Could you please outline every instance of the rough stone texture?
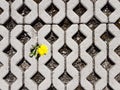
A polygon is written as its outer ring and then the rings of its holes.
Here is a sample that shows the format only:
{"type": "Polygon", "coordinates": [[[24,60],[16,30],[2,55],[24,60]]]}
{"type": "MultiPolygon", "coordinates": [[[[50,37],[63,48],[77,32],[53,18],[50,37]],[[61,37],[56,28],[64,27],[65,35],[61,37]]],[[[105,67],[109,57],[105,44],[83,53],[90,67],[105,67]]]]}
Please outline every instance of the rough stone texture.
{"type": "Polygon", "coordinates": [[[120,0],[0,0],[0,90],[120,90],[120,0]],[[37,44],[45,44],[49,47],[49,52],[45,56],[41,56],[37,61],[35,57],[31,58],[29,55],[33,46],[37,44]]]}

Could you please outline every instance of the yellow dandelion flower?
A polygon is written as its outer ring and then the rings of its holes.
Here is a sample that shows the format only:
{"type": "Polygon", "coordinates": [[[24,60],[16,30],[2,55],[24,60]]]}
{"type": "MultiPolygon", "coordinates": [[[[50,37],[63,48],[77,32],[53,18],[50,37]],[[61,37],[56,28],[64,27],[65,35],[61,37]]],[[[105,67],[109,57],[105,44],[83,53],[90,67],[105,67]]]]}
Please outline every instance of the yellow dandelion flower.
{"type": "Polygon", "coordinates": [[[43,44],[39,46],[37,50],[37,53],[41,56],[42,56],[48,53],[48,47],[44,44],[43,44]]]}

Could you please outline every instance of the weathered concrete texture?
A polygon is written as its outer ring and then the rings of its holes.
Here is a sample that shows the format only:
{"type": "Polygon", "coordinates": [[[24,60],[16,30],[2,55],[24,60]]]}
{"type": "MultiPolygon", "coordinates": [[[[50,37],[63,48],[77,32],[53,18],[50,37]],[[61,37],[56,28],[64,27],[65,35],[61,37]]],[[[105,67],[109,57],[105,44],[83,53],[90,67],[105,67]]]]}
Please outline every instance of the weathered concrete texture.
{"type": "Polygon", "coordinates": [[[120,0],[0,0],[0,90],[120,90],[120,0]],[[41,56],[38,60],[34,57],[31,58],[29,55],[33,46],[37,44],[45,44],[48,46],[49,50],[47,55],[41,56]]]}

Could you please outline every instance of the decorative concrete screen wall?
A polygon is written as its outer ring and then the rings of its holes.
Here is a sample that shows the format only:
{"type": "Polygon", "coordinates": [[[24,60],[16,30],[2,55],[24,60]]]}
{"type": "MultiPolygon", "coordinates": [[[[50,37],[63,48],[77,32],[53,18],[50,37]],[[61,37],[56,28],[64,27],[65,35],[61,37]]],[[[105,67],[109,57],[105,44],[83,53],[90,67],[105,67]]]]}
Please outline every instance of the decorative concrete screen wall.
{"type": "Polygon", "coordinates": [[[120,90],[120,0],[0,0],[0,90],[120,90]],[[30,57],[31,49],[37,44],[45,44],[48,48],[48,53],[36,59],[35,57],[30,57]]]}

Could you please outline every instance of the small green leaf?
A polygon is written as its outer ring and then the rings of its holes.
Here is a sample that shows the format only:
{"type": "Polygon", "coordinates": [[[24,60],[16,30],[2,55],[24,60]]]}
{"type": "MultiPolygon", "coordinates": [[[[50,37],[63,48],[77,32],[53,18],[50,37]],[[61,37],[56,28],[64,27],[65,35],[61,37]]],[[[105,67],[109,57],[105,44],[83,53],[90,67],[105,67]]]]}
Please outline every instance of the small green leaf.
{"type": "Polygon", "coordinates": [[[29,56],[32,57],[34,56],[30,53],[29,56]]]}
{"type": "Polygon", "coordinates": [[[36,59],[38,60],[40,56],[41,55],[37,54],[36,59]]]}
{"type": "Polygon", "coordinates": [[[31,57],[33,57],[34,56],[32,52],[28,55],[31,57]]]}
{"type": "Polygon", "coordinates": [[[38,57],[37,49],[39,48],[39,45],[35,46],[32,45],[33,49],[32,49],[30,54],[28,55],[31,57],[35,56],[37,59],[38,57]]]}

